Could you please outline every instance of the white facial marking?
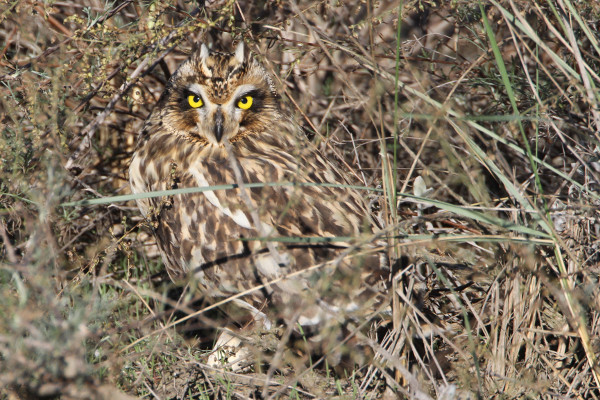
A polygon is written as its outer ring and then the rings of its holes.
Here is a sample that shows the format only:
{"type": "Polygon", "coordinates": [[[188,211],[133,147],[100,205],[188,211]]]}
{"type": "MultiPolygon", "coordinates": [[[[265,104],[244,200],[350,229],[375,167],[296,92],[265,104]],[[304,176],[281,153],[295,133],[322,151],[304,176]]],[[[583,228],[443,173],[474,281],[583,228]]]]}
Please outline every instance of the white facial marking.
{"type": "Polygon", "coordinates": [[[199,115],[199,120],[197,127],[203,137],[207,139],[210,144],[217,146],[222,146],[222,142],[235,136],[238,132],[238,128],[228,130],[224,132],[221,141],[217,141],[212,130],[212,121],[207,121],[213,116],[219,106],[225,116],[226,120],[230,121],[229,126],[238,126],[242,116],[243,110],[237,107],[240,98],[252,91],[257,89],[256,85],[246,84],[237,87],[230,98],[222,104],[215,104],[208,99],[207,92],[203,86],[197,83],[192,83],[187,88],[190,92],[200,96],[203,102],[203,106],[196,109],[196,111],[199,115]]]}
{"type": "Polygon", "coordinates": [[[245,84],[237,87],[235,91],[232,96],[232,101],[233,99],[237,105],[238,98],[240,97],[244,94],[252,91],[257,89],[256,85],[250,84],[245,84]]]}
{"type": "Polygon", "coordinates": [[[207,100],[207,94],[203,86],[197,83],[193,83],[187,87],[188,90],[193,93],[201,96],[203,102],[206,106],[207,100]]]}

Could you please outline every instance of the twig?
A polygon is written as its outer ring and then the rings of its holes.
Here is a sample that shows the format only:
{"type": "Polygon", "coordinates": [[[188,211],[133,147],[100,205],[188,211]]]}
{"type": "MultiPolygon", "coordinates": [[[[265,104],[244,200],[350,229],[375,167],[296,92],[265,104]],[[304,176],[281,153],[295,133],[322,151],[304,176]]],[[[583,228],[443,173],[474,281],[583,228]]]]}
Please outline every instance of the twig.
{"type": "MultiPolygon", "coordinates": [[[[162,55],[158,57],[150,67],[144,71],[143,70],[150,60],[146,57],[130,76],[128,80],[122,84],[118,91],[109,102],[103,111],[91,122],[83,129],[82,134],[84,137],[75,151],[71,156],[65,165],[65,168],[77,175],[81,172],[81,167],[77,163],[83,152],[89,148],[93,137],[100,124],[106,119],[122,96],[136,83],[138,79],[144,76],[154,69],[174,48],[176,46],[172,46],[165,50],[162,55]]],[[[162,48],[177,36],[179,30],[175,29],[156,44],[150,46],[142,52],[141,56],[146,54],[157,48],[162,48]]],[[[197,7],[190,15],[193,17],[201,10],[197,7]]],[[[176,26],[179,27],[185,23],[183,21],[176,26]]]]}
{"type": "Polygon", "coordinates": [[[344,124],[343,121],[339,121],[341,125],[346,131],[349,135],[351,139],[355,156],[356,162],[362,177],[363,184],[368,187],[367,181],[362,168],[354,139],[353,135],[344,124]]]}
{"type": "Polygon", "coordinates": [[[11,263],[16,264],[18,261],[13,247],[10,241],[6,232],[4,220],[0,220],[0,237],[2,238],[8,259],[11,263]]]}
{"type": "Polygon", "coordinates": [[[118,91],[109,102],[103,111],[91,122],[86,126],[82,132],[84,137],[76,151],[70,157],[65,166],[66,169],[73,172],[78,175],[80,171],[73,171],[81,166],[76,164],[83,152],[89,148],[92,139],[98,127],[109,115],[116,104],[121,98],[136,82],[143,69],[148,63],[149,58],[145,58],[131,75],[129,79],[124,83],[121,86],[118,91]]]}
{"type": "MultiPolygon", "coordinates": [[[[59,43],[46,49],[42,54],[33,58],[28,62],[20,67],[24,69],[28,69],[32,66],[34,61],[45,57],[53,53],[60,48],[71,41],[78,36],[73,34],[65,39],[59,43]]],[[[90,25],[87,29],[88,30],[98,25],[103,23],[117,13],[130,4],[134,0],[127,0],[122,3],[118,5],[105,15],[90,25]]],[[[4,80],[9,74],[0,77],[0,80],[4,80]]]]}

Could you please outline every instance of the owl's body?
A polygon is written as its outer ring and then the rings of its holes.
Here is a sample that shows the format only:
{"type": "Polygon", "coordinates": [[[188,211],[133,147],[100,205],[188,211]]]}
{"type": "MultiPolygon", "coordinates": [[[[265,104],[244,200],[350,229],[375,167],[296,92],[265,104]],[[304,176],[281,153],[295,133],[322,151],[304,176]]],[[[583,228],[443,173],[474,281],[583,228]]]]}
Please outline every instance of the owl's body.
{"type": "Polygon", "coordinates": [[[206,296],[219,299],[250,291],[236,300],[236,304],[261,315],[266,323],[291,319],[307,326],[321,325],[324,320],[344,318],[367,304],[380,304],[383,295],[379,290],[389,271],[383,265],[381,254],[368,250],[361,256],[351,254],[343,259],[350,242],[302,242],[295,239],[310,237],[359,237],[364,234],[373,234],[376,229],[361,193],[347,188],[294,185],[244,187],[250,183],[332,183],[347,184],[349,180],[309,143],[294,120],[283,112],[269,75],[257,61],[244,55],[243,45],[233,54],[211,53],[203,46],[172,77],[158,103],[146,122],[130,167],[130,183],[134,193],[180,188],[238,184],[237,188],[138,200],[142,212],[153,224],[155,236],[171,279],[195,278],[206,296]],[[286,278],[291,272],[309,270],[286,278]],[[295,238],[293,243],[280,238],[295,238]]]}

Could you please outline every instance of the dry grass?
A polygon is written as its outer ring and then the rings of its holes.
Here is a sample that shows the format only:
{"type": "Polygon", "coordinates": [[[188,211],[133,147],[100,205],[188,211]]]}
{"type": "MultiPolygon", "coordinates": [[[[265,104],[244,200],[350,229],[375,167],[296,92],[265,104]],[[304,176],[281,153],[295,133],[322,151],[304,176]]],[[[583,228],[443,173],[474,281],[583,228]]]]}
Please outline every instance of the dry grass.
{"type": "MultiPolygon", "coordinates": [[[[108,2],[95,0],[38,2],[19,0],[0,5],[0,125],[1,129],[0,230],[0,398],[128,398],[256,398],[261,397],[420,398],[600,398],[599,248],[598,191],[600,122],[598,2],[498,0],[481,5],[470,1],[437,2],[422,0],[395,2],[230,1],[108,2]],[[378,215],[394,237],[390,252],[402,255],[402,268],[396,282],[393,328],[373,346],[377,358],[348,376],[330,370],[286,364],[242,374],[211,369],[204,364],[211,339],[210,314],[186,319],[203,306],[186,288],[173,288],[164,273],[148,232],[133,202],[65,207],[66,202],[128,194],[126,171],[138,130],[164,87],[167,77],[200,41],[226,48],[241,37],[273,73],[299,120],[322,151],[354,173],[359,184],[385,189],[372,200],[380,206],[378,215]]],[[[277,347],[278,336],[260,338],[265,348],[277,347]]]]}

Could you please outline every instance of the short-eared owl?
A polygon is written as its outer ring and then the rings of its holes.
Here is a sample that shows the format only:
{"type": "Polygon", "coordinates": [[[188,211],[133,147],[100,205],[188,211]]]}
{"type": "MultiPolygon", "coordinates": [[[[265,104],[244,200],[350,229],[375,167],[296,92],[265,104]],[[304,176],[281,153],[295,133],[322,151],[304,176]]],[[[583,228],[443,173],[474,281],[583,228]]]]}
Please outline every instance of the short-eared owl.
{"type": "Polygon", "coordinates": [[[159,101],[146,121],[130,166],[130,184],[134,193],[181,188],[236,184],[235,190],[215,189],[198,193],[141,199],[137,204],[146,218],[150,220],[169,275],[174,280],[194,278],[207,297],[221,299],[241,294],[233,301],[267,326],[284,321],[308,327],[322,326],[324,321],[356,319],[360,311],[380,304],[385,295],[380,289],[389,275],[384,259],[374,246],[353,246],[358,241],[364,241],[378,229],[364,200],[365,193],[352,189],[321,184],[349,184],[346,174],[321,155],[307,139],[294,119],[284,111],[271,77],[257,60],[248,55],[241,43],[233,54],[210,51],[204,45],[180,66],[170,79],[159,101]],[[253,183],[270,183],[262,186],[253,183]]]}

